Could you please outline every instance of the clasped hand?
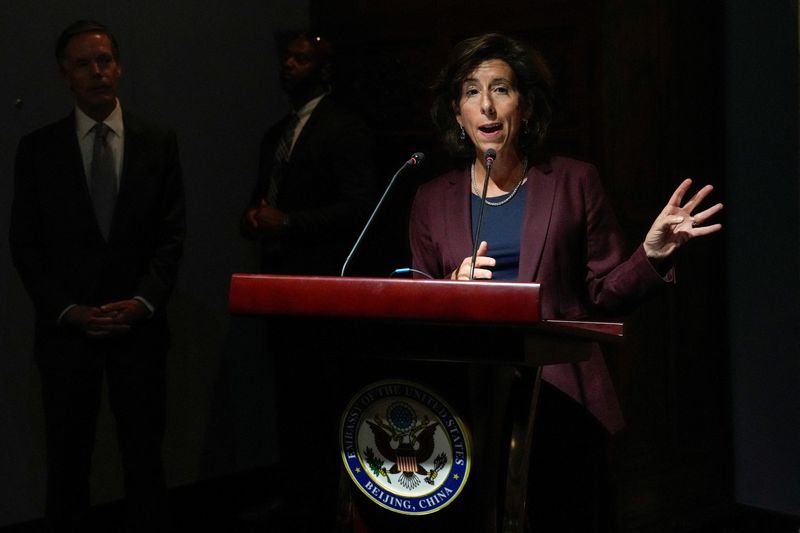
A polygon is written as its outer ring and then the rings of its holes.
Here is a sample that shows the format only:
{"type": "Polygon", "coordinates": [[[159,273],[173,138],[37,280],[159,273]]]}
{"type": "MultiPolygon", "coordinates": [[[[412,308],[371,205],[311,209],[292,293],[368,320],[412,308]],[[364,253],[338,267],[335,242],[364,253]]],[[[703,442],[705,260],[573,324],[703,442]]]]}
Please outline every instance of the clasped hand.
{"type": "Polygon", "coordinates": [[[262,233],[276,233],[284,227],[286,216],[284,212],[272,207],[262,198],[258,207],[249,209],[246,214],[246,219],[253,230],[262,233]]]}
{"type": "Polygon", "coordinates": [[[71,308],[64,317],[65,323],[84,331],[87,337],[100,338],[118,336],[128,332],[135,323],[145,320],[149,314],[149,310],[140,300],[130,299],[110,303],[97,307],[77,305],[71,308]]]}

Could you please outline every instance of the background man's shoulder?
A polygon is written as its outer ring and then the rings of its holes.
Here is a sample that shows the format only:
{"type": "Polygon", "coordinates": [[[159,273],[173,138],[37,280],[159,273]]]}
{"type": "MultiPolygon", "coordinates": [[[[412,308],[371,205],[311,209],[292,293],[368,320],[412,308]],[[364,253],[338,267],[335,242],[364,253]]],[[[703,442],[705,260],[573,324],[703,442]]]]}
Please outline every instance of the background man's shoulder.
{"type": "Polygon", "coordinates": [[[36,143],[59,137],[69,133],[74,133],[75,129],[74,114],[71,112],[68,116],[34,130],[22,137],[21,142],[29,142],[36,143]]]}

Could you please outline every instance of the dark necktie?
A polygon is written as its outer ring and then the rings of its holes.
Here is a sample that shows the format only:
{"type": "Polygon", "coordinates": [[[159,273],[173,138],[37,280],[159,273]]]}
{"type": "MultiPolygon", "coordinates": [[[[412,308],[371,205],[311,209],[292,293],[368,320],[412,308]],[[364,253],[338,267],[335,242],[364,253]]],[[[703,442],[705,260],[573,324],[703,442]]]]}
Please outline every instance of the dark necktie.
{"type": "Polygon", "coordinates": [[[294,138],[294,134],[298,124],[299,118],[296,114],[292,114],[282,135],[276,148],[270,180],[268,191],[267,201],[270,206],[275,207],[280,183],[283,177],[283,173],[284,167],[289,158],[291,146],[294,138]]]}
{"type": "Polygon", "coordinates": [[[103,123],[97,123],[93,128],[95,133],[92,158],[90,187],[93,204],[97,221],[103,237],[108,241],[117,194],[117,183],[113,153],[105,140],[111,128],[103,123]]]}

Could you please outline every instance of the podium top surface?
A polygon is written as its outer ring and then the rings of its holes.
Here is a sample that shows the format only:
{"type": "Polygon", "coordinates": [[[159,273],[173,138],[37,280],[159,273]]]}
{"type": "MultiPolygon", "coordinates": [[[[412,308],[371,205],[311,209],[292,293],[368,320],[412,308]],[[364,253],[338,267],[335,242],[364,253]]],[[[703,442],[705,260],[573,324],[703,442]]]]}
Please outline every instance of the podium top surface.
{"type": "Polygon", "coordinates": [[[231,281],[229,304],[232,313],[296,316],[313,316],[329,318],[359,318],[411,320],[443,322],[485,322],[501,324],[537,324],[540,320],[539,297],[540,286],[536,284],[481,282],[460,283],[451,281],[344,277],[292,276],[234,274],[231,281]]]}
{"type": "Polygon", "coordinates": [[[506,326],[527,326],[558,332],[596,336],[600,339],[622,337],[622,324],[601,322],[543,321],[540,308],[540,285],[535,283],[491,282],[458,282],[447,280],[420,280],[377,278],[235,274],[231,278],[229,298],[230,311],[235,314],[321,318],[358,319],[506,326]]]}

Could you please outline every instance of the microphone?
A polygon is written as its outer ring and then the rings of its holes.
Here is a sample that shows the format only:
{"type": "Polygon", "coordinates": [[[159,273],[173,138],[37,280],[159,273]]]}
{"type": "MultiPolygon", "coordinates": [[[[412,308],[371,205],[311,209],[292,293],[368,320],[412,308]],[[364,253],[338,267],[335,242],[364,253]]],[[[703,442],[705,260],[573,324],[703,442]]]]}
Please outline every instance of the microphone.
{"type": "Polygon", "coordinates": [[[358,248],[363,238],[393,185],[399,175],[404,172],[407,168],[420,165],[425,160],[425,155],[421,152],[415,152],[400,168],[393,176],[390,181],[364,227],[347,257],[342,267],[340,276],[344,277],[346,269],[352,257],[358,248]]]}
{"type": "Polygon", "coordinates": [[[496,157],[496,151],[490,147],[484,154],[485,164],[487,170],[482,191],[479,213],[476,231],[474,238],[474,241],[469,276],[470,281],[474,279],[475,262],[476,262],[478,248],[480,243],[480,233],[481,231],[486,198],[488,190],[488,185],[493,163],[496,157]]]}
{"type": "Polygon", "coordinates": [[[406,163],[406,165],[410,164],[412,166],[420,165],[424,161],[425,157],[424,153],[420,152],[415,152],[406,163]]]}

